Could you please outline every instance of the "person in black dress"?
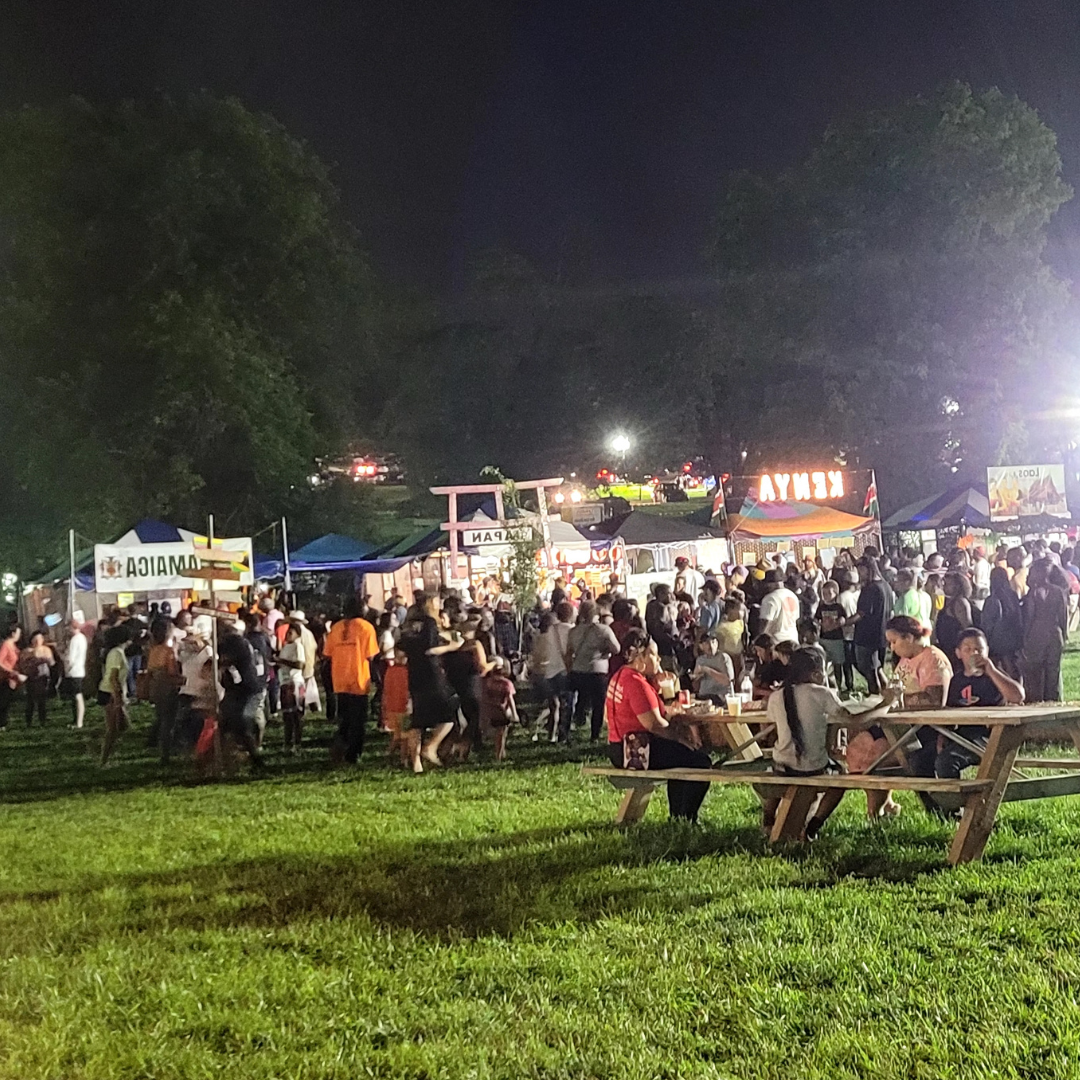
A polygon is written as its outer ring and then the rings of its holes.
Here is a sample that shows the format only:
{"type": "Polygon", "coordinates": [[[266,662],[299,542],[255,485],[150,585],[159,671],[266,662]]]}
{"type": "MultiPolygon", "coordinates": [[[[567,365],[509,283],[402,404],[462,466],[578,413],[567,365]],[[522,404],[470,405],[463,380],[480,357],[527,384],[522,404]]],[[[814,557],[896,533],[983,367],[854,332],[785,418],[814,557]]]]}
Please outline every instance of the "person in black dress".
{"type": "Polygon", "coordinates": [[[970,601],[972,590],[970,582],[966,576],[957,572],[949,572],[943,578],[943,590],[945,594],[945,604],[935,623],[935,640],[937,645],[953,664],[954,672],[959,673],[963,665],[957,654],[961,632],[973,626],[974,622],[970,601]]]}
{"type": "Polygon", "coordinates": [[[438,597],[417,592],[413,607],[409,610],[398,646],[407,656],[409,689],[412,707],[410,726],[413,751],[412,756],[413,772],[423,772],[422,761],[435,766],[440,764],[437,754],[439,746],[453,728],[457,712],[457,703],[439,658],[460,648],[462,642],[450,642],[441,635],[437,617],[440,611],[438,597]],[[421,745],[421,740],[426,732],[428,740],[421,745]]]}

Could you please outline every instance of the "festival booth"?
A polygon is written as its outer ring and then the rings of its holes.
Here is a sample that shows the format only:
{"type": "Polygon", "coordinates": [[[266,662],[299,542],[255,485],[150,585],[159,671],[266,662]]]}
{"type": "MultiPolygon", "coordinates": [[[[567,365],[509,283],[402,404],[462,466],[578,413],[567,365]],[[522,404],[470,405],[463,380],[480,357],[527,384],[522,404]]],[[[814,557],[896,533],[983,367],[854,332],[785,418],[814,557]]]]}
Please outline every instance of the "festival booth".
{"type": "Polygon", "coordinates": [[[714,499],[714,513],[725,522],[734,562],[750,566],[779,554],[787,561],[800,561],[808,556],[819,560],[827,570],[840,550],[851,549],[857,557],[869,546],[881,547],[881,536],[876,485],[873,470],[830,469],[778,472],[724,478],[722,491],[714,499]],[[729,513],[727,508],[738,506],[737,512],[729,513]]]}
{"type": "Polygon", "coordinates": [[[954,547],[966,537],[985,536],[991,525],[989,501],[985,487],[963,483],[932,496],[909,504],[889,516],[882,524],[883,532],[896,535],[900,546],[913,548],[925,555],[954,547]]]}
{"type": "Polygon", "coordinates": [[[236,557],[218,571],[207,568],[204,554],[211,546],[205,535],[147,518],[109,544],[95,544],[25,588],[23,599],[25,625],[39,625],[41,620],[54,624],[68,610],[68,591],[73,569],[76,591],[74,607],[83,611],[87,618],[97,620],[110,607],[169,602],[174,612],[210,593],[210,580],[219,579],[222,583],[215,586],[215,598],[226,603],[240,603],[240,589],[253,585],[257,573],[250,538],[215,538],[212,548],[236,557]]]}
{"type": "Polygon", "coordinates": [[[652,585],[660,581],[673,585],[675,574],[675,559],[685,556],[694,567],[719,571],[723,564],[729,561],[729,546],[720,529],[696,523],[688,518],[666,516],[635,510],[626,515],[581,529],[592,545],[617,550],[620,544],[626,569],[625,578],[628,596],[637,599],[642,606],[647,602],[652,585]]]}

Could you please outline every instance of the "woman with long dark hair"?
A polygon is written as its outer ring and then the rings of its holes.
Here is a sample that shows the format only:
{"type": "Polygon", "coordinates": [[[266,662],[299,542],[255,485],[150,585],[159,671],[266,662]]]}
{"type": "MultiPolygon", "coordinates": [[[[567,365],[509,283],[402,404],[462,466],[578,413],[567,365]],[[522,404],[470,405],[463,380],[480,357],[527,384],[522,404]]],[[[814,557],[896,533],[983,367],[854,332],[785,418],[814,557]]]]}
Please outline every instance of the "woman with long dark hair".
{"type": "Polygon", "coordinates": [[[1029,702],[1062,701],[1061,657],[1068,634],[1068,605],[1066,589],[1055,583],[1051,575],[1055,568],[1049,559],[1041,558],[1032,563],[1027,576],[1028,591],[1022,602],[1022,611],[1024,631],[1022,664],[1026,697],[1029,702]]]}
{"type": "Polygon", "coordinates": [[[982,629],[987,639],[991,661],[1013,679],[1020,679],[1019,655],[1023,647],[1023,621],[1020,601],[1010,582],[1008,571],[1003,567],[994,567],[990,573],[990,591],[982,610],[982,629]]]}
{"type": "MultiPolygon", "coordinates": [[[[839,767],[829,756],[829,725],[838,725],[857,730],[868,726],[887,712],[891,704],[891,697],[886,695],[881,706],[857,717],[848,712],[833,689],[825,685],[825,672],[820,652],[812,649],[796,649],[785,669],[783,686],[770,695],[766,711],[768,720],[776,725],[777,737],[773,752],[773,772],[780,776],[813,776],[839,772],[839,767]]],[[[842,799],[843,789],[826,790],[804,826],[803,838],[811,842],[842,799]]],[[[764,829],[771,830],[780,801],[779,796],[764,799],[763,823],[764,829]]]]}
{"type": "MultiPolygon", "coordinates": [[[[608,727],[610,760],[618,768],[654,770],[673,768],[711,769],[709,754],[691,748],[673,738],[663,705],[652,683],[661,669],[658,648],[643,629],[633,628],[625,636],[621,652],[623,663],[608,684],[605,702],[605,713],[608,727]]],[[[670,817],[694,821],[710,785],[706,782],[668,781],[667,788],[670,817]]]]}

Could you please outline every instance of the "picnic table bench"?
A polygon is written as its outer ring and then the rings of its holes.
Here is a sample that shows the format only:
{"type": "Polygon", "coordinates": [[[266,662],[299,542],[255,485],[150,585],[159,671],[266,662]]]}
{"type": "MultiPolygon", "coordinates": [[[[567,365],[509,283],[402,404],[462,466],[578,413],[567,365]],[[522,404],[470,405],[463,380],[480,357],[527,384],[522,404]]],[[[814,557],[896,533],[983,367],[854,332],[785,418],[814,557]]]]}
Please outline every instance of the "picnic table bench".
{"type": "MultiPolygon", "coordinates": [[[[944,809],[962,807],[963,813],[948,856],[952,865],[977,860],[983,855],[1000,803],[1080,794],[1080,759],[1017,757],[1021,746],[1035,735],[1064,730],[1080,750],[1080,707],[1035,704],[1030,706],[899,711],[880,721],[892,746],[866,773],[793,777],[767,772],[758,746],[758,759],[744,757],[711,770],[681,769],[631,771],[608,766],[583,767],[584,774],[607,777],[616,788],[624,791],[615,819],[617,824],[630,824],[642,818],[654,791],[670,779],[728,785],[751,784],[761,793],[780,796],[781,800],[769,841],[798,839],[814,801],[824,790],[905,790],[929,793],[944,809]],[[952,728],[987,727],[990,733],[974,778],[956,780],[921,777],[880,770],[891,760],[891,767],[905,769],[904,744],[919,727],[929,726],[942,735],[964,741],[952,728]],[[1027,777],[1020,769],[1070,770],[1059,775],[1027,777]]],[[[680,723],[748,730],[745,717],[728,717],[718,712],[680,715],[680,723]]],[[[726,741],[737,742],[737,735],[726,741]]]]}

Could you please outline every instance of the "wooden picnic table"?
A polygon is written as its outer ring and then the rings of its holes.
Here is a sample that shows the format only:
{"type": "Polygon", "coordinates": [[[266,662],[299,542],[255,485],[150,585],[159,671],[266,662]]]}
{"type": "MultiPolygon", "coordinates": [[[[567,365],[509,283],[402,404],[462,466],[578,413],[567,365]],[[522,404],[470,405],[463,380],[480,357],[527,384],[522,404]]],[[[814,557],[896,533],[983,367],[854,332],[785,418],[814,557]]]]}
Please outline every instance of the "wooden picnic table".
{"type": "MultiPolygon", "coordinates": [[[[1065,705],[1037,705],[910,710],[892,712],[879,723],[894,746],[867,770],[873,772],[892,757],[907,769],[903,753],[903,742],[918,728],[927,726],[949,739],[954,728],[962,740],[964,727],[986,727],[989,731],[986,747],[982,751],[976,779],[990,784],[962,798],[963,815],[950,849],[949,860],[953,865],[981,858],[1001,802],[1080,794],[1080,760],[1031,758],[1017,760],[1020,747],[1035,736],[1064,730],[1080,751],[1080,707],[1065,705]],[[1054,769],[1070,768],[1071,772],[1033,778],[1023,775],[1021,768],[1054,769]]],[[[949,799],[938,799],[946,806],[949,799]]]]}
{"type": "MultiPolygon", "coordinates": [[[[1002,802],[1080,794],[1080,758],[1018,758],[1020,747],[1037,735],[1065,732],[1080,751],[1080,706],[1047,704],[1037,705],[897,711],[878,721],[892,745],[866,773],[816,778],[775,778],[777,786],[787,786],[793,825],[789,829],[778,820],[773,839],[796,836],[816,788],[884,789],[890,785],[900,789],[928,791],[945,809],[963,807],[963,814],[948,855],[951,865],[980,859],[1002,802]],[[965,727],[986,727],[990,733],[981,755],[976,778],[965,782],[911,778],[903,752],[904,743],[919,728],[927,726],[972,748],[962,733],[965,727]],[[1056,775],[1029,777],[1021,769],[1060,770],[1056,775]],[[906,775],[878,771],[891,760],[905,771],[906,775]]],[[[757,741],[773,729],[761,711],[732,717],[719,707],[707,710],[699,708],[687,710],[673,709],[670,718],[676,730],[688,728],[711,739],[718,735],[733,751],[730,761],[742,765],[764,757],[757,741]],[[766,725],[755,735],[750,732],[747,722],[766,725]]],[[[586,768],[585,772],[608,776],[617,787],[630,787],[616,819],[621,822],[639,819],[647,803],[651,784],[669,778],[724,783],[755,781],[768,784],[774,774],[752,770],[731,775],[732,770],[669,770],[637,774],[604,768],[586,768]]]]}

